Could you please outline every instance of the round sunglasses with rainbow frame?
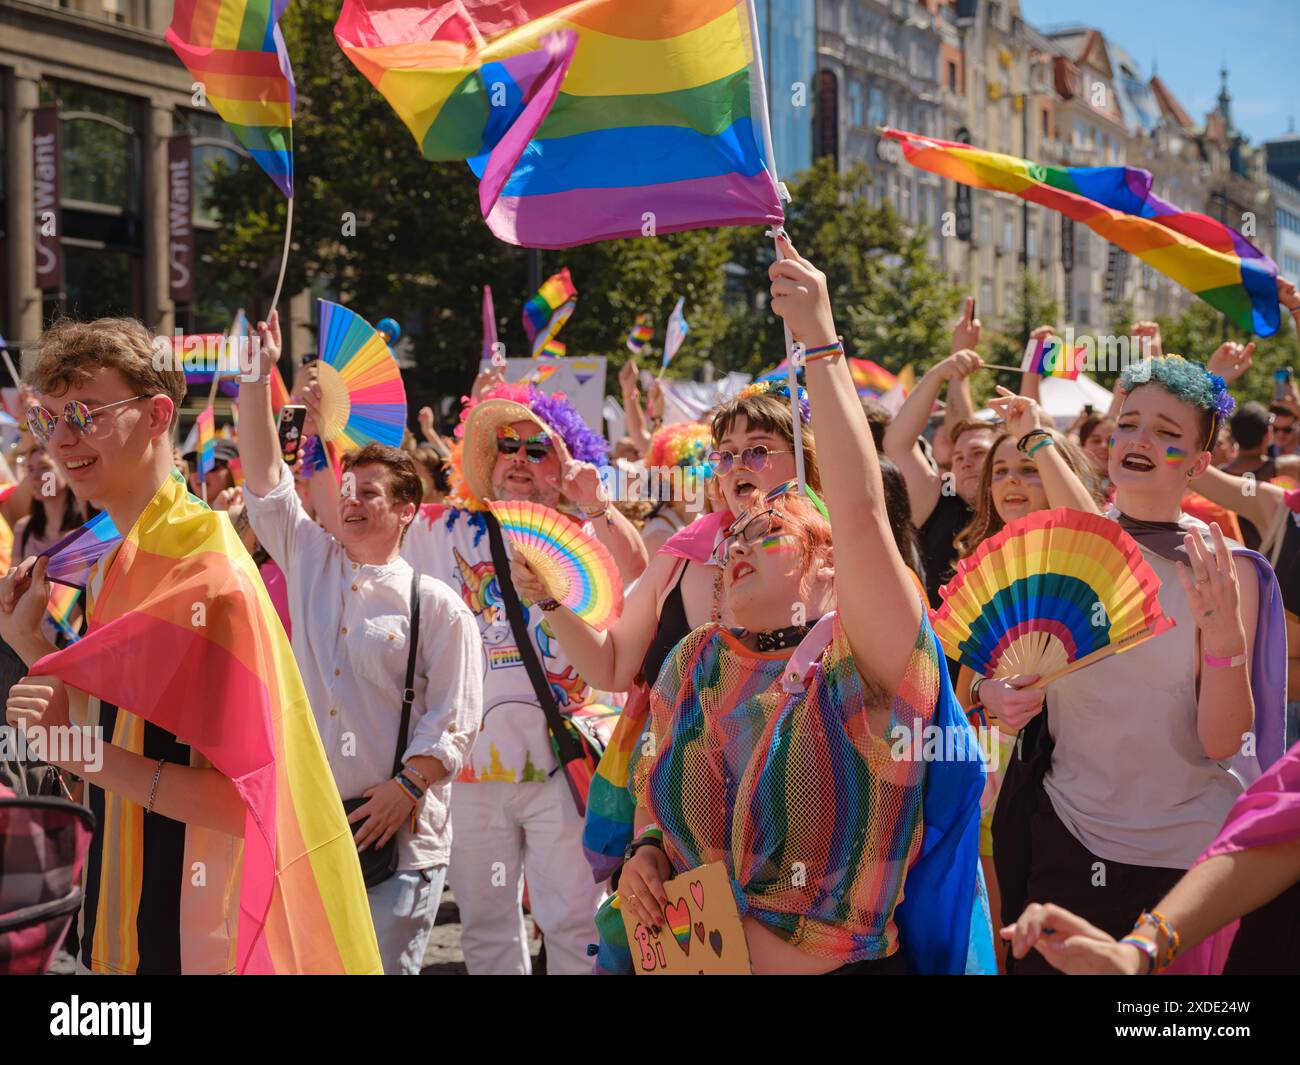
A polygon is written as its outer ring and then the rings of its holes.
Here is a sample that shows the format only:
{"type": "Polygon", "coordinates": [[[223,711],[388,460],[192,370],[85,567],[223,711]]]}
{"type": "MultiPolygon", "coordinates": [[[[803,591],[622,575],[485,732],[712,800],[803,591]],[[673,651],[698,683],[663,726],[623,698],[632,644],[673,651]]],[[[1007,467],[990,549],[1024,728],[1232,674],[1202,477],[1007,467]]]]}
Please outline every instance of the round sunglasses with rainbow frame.
{"type": "MultiPolygon", "coordinates": [[[[63,415],[64,419],[75,435],[88,435],[93,431],[94,425],[93,414],[142,399],[152,398],[143,394],[102,405],[92,409],[80,401],[69,401],[65,406],[63,415]]],[[[57,416],[42,406],[37,405],[30,407],[27,416],[27,424],[34,437],[47,442],[52,436],[57,426],[57,416]]]]}

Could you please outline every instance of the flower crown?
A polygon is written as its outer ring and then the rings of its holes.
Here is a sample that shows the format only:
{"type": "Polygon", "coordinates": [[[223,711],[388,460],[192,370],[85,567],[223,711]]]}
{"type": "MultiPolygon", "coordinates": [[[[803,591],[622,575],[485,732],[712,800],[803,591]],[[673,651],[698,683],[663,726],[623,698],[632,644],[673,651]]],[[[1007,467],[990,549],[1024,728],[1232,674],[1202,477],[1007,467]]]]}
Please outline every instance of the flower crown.
{"type": "MultiPolygon", "coordinates": [[[[790,397],[789,382],[778,378],[766,381],[755,382],[747,386],[738,394],[738,398],[744,398],[757,395],[768,395],[781,397],[788,401],[790,397]]],[[[802,387],[798,387],[798,395],[801,423],[806,426],[811,423],[811,413],[806,390],[802,387]]]]}
{"type": "Polygon", "coordinates": [[[1144,359],[1129,366],[1122,374],[1121,381],[1125,389],[1130,391],[1137,386],[1156,383],[1176,397],[1214,415],[1219,420],[1229,417],[1237,407],[1223,377],[1209,371],[1201,364],[1188,360],[1177,354],[1168,354],[1164,356],[1144,359]]]}

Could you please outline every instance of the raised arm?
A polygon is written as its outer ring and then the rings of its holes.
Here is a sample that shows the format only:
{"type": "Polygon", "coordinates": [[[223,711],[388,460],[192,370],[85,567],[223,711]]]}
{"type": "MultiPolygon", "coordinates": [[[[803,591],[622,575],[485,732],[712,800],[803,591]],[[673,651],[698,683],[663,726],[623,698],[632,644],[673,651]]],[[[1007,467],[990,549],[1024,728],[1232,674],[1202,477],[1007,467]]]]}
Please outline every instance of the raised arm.
{"type": "MultiPolygon", "coordinates": [[[[1041,375],[1036,371],[1024,369],[1022,374],[1019,394],[1039,402],[1041,398],[1041,375]]],[[[1039,344],[1044,343],[1055,334],[1053,327],[1046,325],[1040,325],[1031,332],[1029,342],[1030,348],[1036,348],[1039,344]]],[[[1022,365],[1027,365],[1026,361],[1022,359],[1022,365]]]]}
{"type": "Polygon", "coordinates": [[[1286,507],[1285,492],[1280,486],[1227,473],[1210,464],[1203,474],[1191,481],[1191,487],[1212,502],[1242,516],[1264,534],[1271,528],[1279,509],[1286,507]]]}
{"type": "Polygon", "coordinates": [[[954,390],[949,382],[960,379],[964,380],[982,364],[979,356],[972,351],[962,350],[947,357],[924,374],[885,431],[884,450],[900,469],[907,485],[914,524],[919,528],[931,515],[940,497],[942,477],[925,455],[918,441],[925,428],[934,405],[942,389],[948,383],[950,399],[954,390]]]}
{"type": "MultiPolygon", "coordinates": [[[[871,432],[843,354],[810,362],[805,369],[816,437],[837,442],[819,454],[821,478],[832,527],[837,533],[834,557],[837,608],[859,672],[891,691],[898,690],[915,644],[922,615],[921,601],[910,574],[896,546],[886,510],[879,464],[871,432]]],[[[785,236],[778,238],[781,257],[770,269],[773,312],[784,319],[794,338],[810,349],[835,343],[837,337],[824,274],[800,256],[785,236]]]]}
{"type": "Polygon", "coordinates": [[[619,375],[625,419],[625,432],[632,440],[640,456],[644,458],[648,454],[651,436],[640,400],[640,395],[637,386],[638,367],[635,358],[631,357],[620,370],[619,375]]]}
{"type": "MultiPolygon", "coordinates": [[[[1095,514],[1101,513],[1095,499],[1058,450],[1053,442],[1035,448],[1032,458],[1037,466],[1049,504],[1052,508],[1067,507],[1095,514]]],[[[1027,397],[1016,395],[1004,387],[998,386],[999,396],[990,401],[990,405],[1004,421],[1008,431],[1018,439],[1033,430],[1047,428],[1048,419],[1043,416],[1037,403],[1027,397]]],[[[1029,446],[1033,447],[1040,442],[1035,439],[1029,446]]]]}
{"type": "Polygon", "coordinates": [[[279,356],[281,348],[281,332],[277,311],[272,310],[269,322],[258,323],[258,350],[255,354],[255,380],[248,380],[241,376],[239,387],[239,402],[242,428],[238,436],[238,449],[245,482],[254,495],[265,496],[278,484],[283,460],[280,450],[272,408],[269,375],[279,356]]]}
{"type": "MultiPolygon", "coordinates": [[[[945,439],[949,439],[952,428],[959,423],[972,417],[974,408],[970,387],[970,377],[968,373],[950,380],[941,431],[945,439]]],[[[954,327],[949,355],[964,351],[975,353],[981,336],[981,323],[974,315],[974,297],[968,296],[965,301],[963,312],[954,327]]]]}

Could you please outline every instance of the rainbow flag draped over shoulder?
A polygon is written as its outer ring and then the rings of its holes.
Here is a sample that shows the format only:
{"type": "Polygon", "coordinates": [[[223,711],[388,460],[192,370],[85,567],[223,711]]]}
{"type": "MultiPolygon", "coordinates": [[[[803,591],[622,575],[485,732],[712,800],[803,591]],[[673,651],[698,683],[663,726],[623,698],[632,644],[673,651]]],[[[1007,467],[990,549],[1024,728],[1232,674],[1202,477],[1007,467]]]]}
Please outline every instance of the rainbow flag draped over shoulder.
{"type": "Polygon", "coordinates": [[[762,129],[764,106],[754,72],[756,58],[747,0],[512,0],[345,0],[334,34],[344,52],[390,103],[430,160],[467,160],[480,180],[480,208],[493,234],[512,244],[550,248],[714,226],[778,223],[784,219],[779,196],[765,158],[762,129]]]}
{"type": "Polygon", "coordinates": [[[247,807],[237,936],[238,973],[378,973],[381,968],[368,902],[353,841],[289,643],[256,568],[228,521],[189,495],[178,471],[172,471],[121,544],[94,603],[86,634],[75,645],[42,659],[33,669],[130,711],[190,744],[234,784],[247,807]],[[205,605],[205,625],[194,624],[196,603],[205,605]]]}
{"type": "Polygon", "coordinates": [[[175,0],[172,21],[166,33],[166,40],[199,84],[203,85],[205,97],[286,197],[293,197],[292,117],[296,95],[291,65],[278,22],[289,0],[175,0]]]}
{"type": "Polygon", "coordinates": [[[1181,210],[1153,194],[1151,173],[1134,167],[1064,167],[1035,165],[1026,160],[888,128],[883,134],[898,141],[911,164],[969,186],[1012,193],[1084,224],[1111,243],[1133,255],[1203,299],[1241,327],[1267,338],[1278,330],[1280,317],[1276,286],[1278,271],[1277,265],[1238,232],[1205,215],[1181,210]]]}

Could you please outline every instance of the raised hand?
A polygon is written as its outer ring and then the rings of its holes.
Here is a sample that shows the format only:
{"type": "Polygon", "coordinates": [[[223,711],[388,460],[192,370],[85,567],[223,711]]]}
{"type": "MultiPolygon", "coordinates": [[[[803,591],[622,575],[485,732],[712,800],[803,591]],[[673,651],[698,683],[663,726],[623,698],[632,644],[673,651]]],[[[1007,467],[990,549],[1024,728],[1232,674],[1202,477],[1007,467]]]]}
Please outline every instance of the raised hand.
{"type": "Polygon", "coordinates": [[[1226,384],[1230,384],[1243,375],[1252,366],[1255,343],[1252,341],[1244,345],[1230,341],[1226,341],[1217,348],[1208,361],[1207,369],[1223,378],[1226,384]]]}
{"type": "Polygon", "coordinates": [[[965,299],[963,312],[954,326],[950,351],[954,353],[964,350],[972,350],[977,347],[981,334],[981,325],[980,320],[974,317],[974,299],[971,295],[965,299]]]}
{"type": "Polygon", "coordinates": [[[777,239],[782,256],[769,269],[772,312],[785,320],[793,338],[808,347],[819,347],[836,342],[836,334],[825,274],[800,255],[786,236],[782,233],[777,239]]]}
{"type": "Polygon", "coordinates": [[[1162,357],[1163,353],[1161,333],[1159,324],[1149,320],[1144,320],[1133,323],[1130,334],[1139,344],[1139,349],[1145,356],[1146,350],[1140,344],[1145,337],[1150,339],[1150,349],[1149,354],[1153,357],[1162,357]]]}
{"type": "Polygon", "coordinates": [[[1034,429],[1044,427],[1040,408],[1032,398],[1018,395],[1002,386],[997,386],[998,396],[989,400],[989,406],[1004,420],[1008,432],[1019,438],[1034,429]]]}

